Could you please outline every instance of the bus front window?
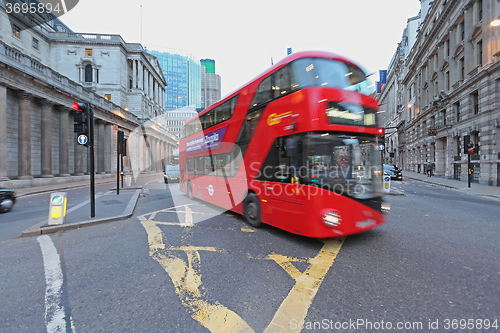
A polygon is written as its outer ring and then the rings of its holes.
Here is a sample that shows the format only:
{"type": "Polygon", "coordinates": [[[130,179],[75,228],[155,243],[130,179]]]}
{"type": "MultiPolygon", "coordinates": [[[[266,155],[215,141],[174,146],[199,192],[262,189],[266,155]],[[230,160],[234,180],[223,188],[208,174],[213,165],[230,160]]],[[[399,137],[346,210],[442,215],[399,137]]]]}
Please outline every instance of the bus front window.
{"type": "Polygon", "coordinates": [[[371,95],[375,93],[375,85],[371,78],[364,73],[359,67],[336,60],[319,58],[303,58],[295,61],[292,64],[295,82],[291,85],[296,89],[301,89],[312,86],[321,86],[341,89],[358,92],[367,95],[371,95]]]}
{"type": "Polygon", "coordinates": [[[356,135],[341,135],[334,133],[315,133],[306,135],[304,143],[304,163],[307,170],[306,174],[301,176],[305,183],[318,186],[362,199],[368,198],[381,191],[382,182],[381,161],[380,151],[377,150],[377,138],[373,137],[356,135]]]}

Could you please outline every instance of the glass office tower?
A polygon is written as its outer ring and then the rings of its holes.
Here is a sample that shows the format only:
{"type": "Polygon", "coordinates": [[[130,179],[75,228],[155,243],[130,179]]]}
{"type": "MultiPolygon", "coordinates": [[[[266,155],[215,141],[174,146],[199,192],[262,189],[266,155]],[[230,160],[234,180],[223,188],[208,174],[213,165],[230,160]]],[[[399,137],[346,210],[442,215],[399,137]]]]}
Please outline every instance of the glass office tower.
{"type": "Polygon", "coordinates": [[[146,48],[147,52],[157,57],[167,83],[165,94],[165,107],[168,108],[194,107],[201,108],[201,68],[200,61],[191,54],[185,51],[165,48],[154,46],[149,46],[146,48]]]}

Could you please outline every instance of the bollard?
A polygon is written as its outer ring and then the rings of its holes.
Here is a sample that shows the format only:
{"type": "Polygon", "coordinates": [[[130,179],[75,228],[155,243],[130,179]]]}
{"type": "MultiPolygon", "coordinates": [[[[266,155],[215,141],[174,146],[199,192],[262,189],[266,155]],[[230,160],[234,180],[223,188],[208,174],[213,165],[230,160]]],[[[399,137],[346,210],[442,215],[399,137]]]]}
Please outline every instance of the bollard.
{"type": "Polygon", "coordinates": [[[56,192],[51,194],[50,205],[49,217],[48,222],[49,225],[58,225],[63,224],[65,219],[66,214],[67,198],[67,192],[56,192]]]}
{"type": "Polygon", "coordinates": [[[384,192],[390,192],[390,176],[384,175],[383,184],[384,188],[383,189],[384,192]]]}

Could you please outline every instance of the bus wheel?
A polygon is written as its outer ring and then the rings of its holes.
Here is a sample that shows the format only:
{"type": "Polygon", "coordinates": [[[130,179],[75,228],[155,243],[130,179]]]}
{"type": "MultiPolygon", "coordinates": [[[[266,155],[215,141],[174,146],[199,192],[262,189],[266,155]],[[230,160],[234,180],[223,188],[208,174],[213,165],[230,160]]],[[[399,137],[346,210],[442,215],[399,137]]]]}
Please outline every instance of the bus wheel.
{"type": "Polygon", "coordinates": [[[187,193],[189,198],[192,199],[193,199],[193,194],[192,183],[189,181],[187,185],[187,193]]]}
{"type": "Polygon", "coordinates": [[[261,212],[259,200],[256,194],[250,192],[244,200],[243,205],[243,209],[245,218],[248,224],[253,227],[258,228],[263,225],[260,219],[261,217],[261,212]]]}

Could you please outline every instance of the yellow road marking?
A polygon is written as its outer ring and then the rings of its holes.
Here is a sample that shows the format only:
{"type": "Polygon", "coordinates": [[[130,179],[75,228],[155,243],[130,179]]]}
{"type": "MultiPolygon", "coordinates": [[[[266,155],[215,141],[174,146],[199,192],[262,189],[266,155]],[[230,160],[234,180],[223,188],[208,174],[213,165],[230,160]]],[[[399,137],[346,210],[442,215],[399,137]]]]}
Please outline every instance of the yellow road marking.
{"type": "MultiPolygon", "coordinates": [[[[162,210],[151,214],[147,220],[145,215],[139,217],[148,235],[149,255],[159,263],[169,275],[175,287],[175,291],[182,303],[189,311],[192,317],[209,330],[215,333],[235,332],[240,333],[253,333],[253,329],[237,314],[216,301],[207,301],[205,295],[199,290],[202,284],[201,275],[201,259],[199,251],[205,251],[227,253],[224,249],[218,249],[214,247],[183,246],[175,247],[168,244],[165,236],[158,225],[171,225],[180,226],[180,223],[162,222],[151,220],[162,210]],[[170,251],[185,251],[188,261],[184,260],[173,255],[170,251]]],[[[324,279],[339,252],[346,237],[323,240],[324,244],[319,253],[313,258],[295,258],[273,253],[264,257],[254,257],[256,259],[273,260],[285,270],[294,280],[295,284],[263,333],[272,333],[291,332],[290,321],[293,319],[300,322],[305,320],[308,310],[324,279]],[[294,266],[293,262],[304,262],[309,263],[309,267],[302,273],[294,266]]],[[[191,226],[184,229],[190,232],[191,226]]],[[[187,216],[184,224],[189,221],[187,216]]],[[[253,257],[248,254],[249,259],[253,257]]]]}
{"type": "Polygon", "coordinates": [[[245,227],[241,228],[242,233],[243,232],[247,232],[250,233],[255,232],[255,230],[245,227]]]}
{"type": "Polygon", "coordinates": [[[211,303],[204,299],[200,289],[202,283],[200,269],[200,258],[198,250],[185,250],[188,257],[188,264],[183,260],[168,253],[158,251],[165,248],[164,236],[160,228],[153,221],[141,221],[147,232],[150,251],[150,256],[158,262],[170,276],[175,287],[175,291],[180,299],[183,305],[190,310],[192,318],[198,321],[202,325],[213,332],[255,333],[245,321],[234,312],[217,302],[211,303]]]}
{"type": "MultiPolygon", "coordinates": [[[[301,323],[306,318],[308,310],[326,274],[332,265],[346,237],[337,239],[328,239],[323,241],[324,245],[316,257],[309,260],[310,265],[302,274],[296,269],[291,269],[292,263],[288,262],[284,268],[296,282],[294,286],[280,306],[272,320],[264,332],[265,333],[278,333],[291,331],[290,324],[290,320],[294,319],[301,323]]],[[[276,261],[280,266],[284,263],[276,261]]]]}

